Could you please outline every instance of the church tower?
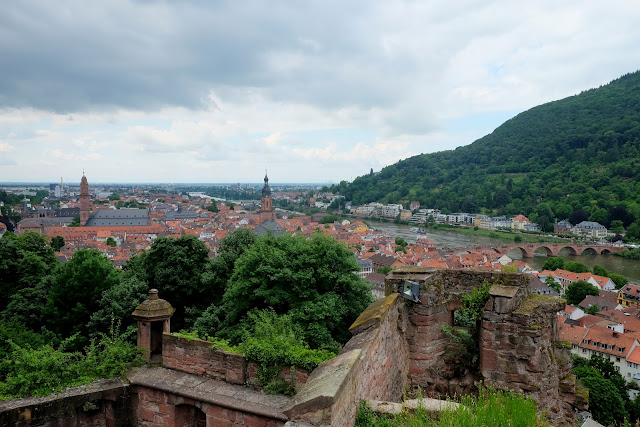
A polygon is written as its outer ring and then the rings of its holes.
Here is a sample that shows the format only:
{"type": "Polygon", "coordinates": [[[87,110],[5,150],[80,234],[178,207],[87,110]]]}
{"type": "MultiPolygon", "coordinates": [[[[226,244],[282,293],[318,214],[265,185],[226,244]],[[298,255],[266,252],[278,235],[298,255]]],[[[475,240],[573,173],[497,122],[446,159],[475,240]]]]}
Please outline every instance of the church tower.
{"type": "Polygon", "coordinates": [[[89,219],[90,213],[90,200],[88,182],[86,177],[83,171],[83,176],[81,180],[80,187],[80,194],[79,198],[80,210],[80,225],[84,226],[89,219]]]}
{"type": "Polygon", "coordinates": [[[271,220],[275,219],[275,211],[273,206],[273,202],[271,196],[271,190],[268,183],[268,177],[265,172],[264,184],[265,182],[262,192],[260,215],[261,222],[263,221],[271,219],[271,220]]]}

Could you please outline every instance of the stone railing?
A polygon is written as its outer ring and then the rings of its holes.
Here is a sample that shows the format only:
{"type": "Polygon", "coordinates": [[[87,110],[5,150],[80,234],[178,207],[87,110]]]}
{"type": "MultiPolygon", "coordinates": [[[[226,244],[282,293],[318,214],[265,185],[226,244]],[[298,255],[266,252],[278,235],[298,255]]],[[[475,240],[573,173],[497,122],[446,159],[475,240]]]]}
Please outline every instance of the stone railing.
{"type": "MultiPolygon", "coordinates": [[[[211,349],[212,343],[202,340],[185,338],[177,335],[164,333],[163,338],[163,363],[164,367],[240,385],[249,385],[257,388],[261,386],[257,374],[258,366],[253,362],[249,362],[240,354],[211,349]]],[[[309,372],[303,368],[284,366],[278,376],[289,383],[293,382],[294,387],[298,389],[306,382],[309,376],[309,372]]]]}
{"type": "Polygon", "coordinates": [[[408,351],[404,335],[407,319],[404,303],[398,294],[393,294],[370,305],[350,327],[353,336],[337,357],[325,362],[314,370],[305,386],[300,389],[291,408],[284,412],[293,420],[307,422],[315,425],[328,424],[335,426],[349,426],[353,423],[360,400],[400,401],[405,388],[408,371],[408,351]]]}

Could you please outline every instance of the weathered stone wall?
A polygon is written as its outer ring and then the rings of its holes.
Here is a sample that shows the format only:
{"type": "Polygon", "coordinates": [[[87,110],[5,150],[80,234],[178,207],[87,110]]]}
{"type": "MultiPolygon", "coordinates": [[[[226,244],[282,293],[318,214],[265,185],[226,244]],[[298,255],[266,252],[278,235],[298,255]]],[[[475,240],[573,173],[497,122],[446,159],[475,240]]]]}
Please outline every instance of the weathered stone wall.
{"type": "Polygon", "coordinates": [[[234,384],[245,384],[246,361],[242,355],[223,351],[210,349],[211,343],[202,340],[188,339],[165,333],[163,337],[162,362],[165,367],[193,374],[205,376],[234,384]]]}
{"type": "Polygon", "coordinates": [[[409,385],[414,388],[419,386],[423,392],[430,396],[448,395],[452,396],[472,393],[476,391],[478,382],[482,377],[459,364],[453,363],[444,356],[451,343],[441,331],[441,325],[453,325],[453,312],[460,307],[462,296],[481,286],[486,281],[492,283],[496,281],[510,282],[519,287],[526,287],[526,280],[520,275],[506,275],[501,273],[481,272],[462,270],[429,270],[417,267],[405,267],[392,272],[387,276],[386,285],[387,292],[403,292],[403,280],[410,280],[420,284],[419,304],[408,303],[409,323],[406,336],[409,352],[409,385]]]}
{"type": "Polygon", "coordinates": [[[393,271],[386,279],[387,292],[402,292],[404,279],[420,283],[420,303],[408,303],[409,325],[406,332],[409,351],[409,368],[408,381],[411,386],[419,386],[429,395],[460,395],[476,391],[480,382],[531,394],[536,398],[542,411],[547,412],[553,423],[570,422],[574,416],[573,407],[581,407],[575,396],[575,380],[570,372],[571,364],[569,351],[557,342],[556,312],[564,306],[560,300],[528,293],[527,286],[530,277],[525,275],[455,270],[426,270],[421,268],[409,267],[393,271]],[[483,314],[478,338],[479,366],[475,369],[457,366],[444,356],[451,343],[441,331],[441,325],[452,325],[455,310],[460,308],[461,297],[486,282],[492,283],[489,300],[483,314]]]}
{"type": "Polygon", "coordinates": [[[309,422],[315,425],[328,424],[335,426],[352,426],[360,400],[400,400],[405,389],[408,370],[408,351],[404,336],[407,320],[405,303],[395,293],[369,306],[354,323],[350,329],[353,336],[337,357],[324,363],[313,371],[307,383],[298,393],[294,399],[294,405],[285,413],[295,420],[309,422]]]}
{"type": "Polygon", "coordinates": [[[480,368],[485,384],[491,384],[499,388],[506,388],[532,395],[554,425],[573,419],[575,399],[575,379],[571,374],[570,350],[557,340],[556,313],[564,307],[564,303],[554,298],[532,294],[523,299],[519,306],[510,312],[502,313],[494,311],[493,302],[497,297],[493,296],[488,305],[488,310],[484,312],[481,330],[481,349],[480,368]]]}
{"type": "Polygon", "coordinates": [[[134,425],[142,427],[223,426],[275,427],[284,425],[284,421],[246,411],[225,407],[180,396],[157,389],[135,385],[132,390],[134,413],[134,425]]]}
{"type": "MultiPolygon", "coordinates": [[[[247,362],[241,354],[230,353],[220,350],[212,350],[210,342],[194,339],[188,339],[169,334],[163,334],[163,366],[169,368],[224,381],[231,384],[250,385],[254,387],[261,387],[257,374],[257,365],[252,362],[247,362]]],[[[309,372],[302,368],[295,368],[286,366],[280,371],[279,377],[291,384],[293,380],[294,387],[298,389],[306,382],[309,376],[309,372]]]]}
{"type": "Polygon", "coordinates": [[[123,427],[132,425],[130,399],[128,385],[120,380],[100,380],[86,386],[76,387],[67,390],[61,393],[47,396],[8,400],[0,402],[0,425],[24,427],[31,426],[60,426],[123,427]]]}

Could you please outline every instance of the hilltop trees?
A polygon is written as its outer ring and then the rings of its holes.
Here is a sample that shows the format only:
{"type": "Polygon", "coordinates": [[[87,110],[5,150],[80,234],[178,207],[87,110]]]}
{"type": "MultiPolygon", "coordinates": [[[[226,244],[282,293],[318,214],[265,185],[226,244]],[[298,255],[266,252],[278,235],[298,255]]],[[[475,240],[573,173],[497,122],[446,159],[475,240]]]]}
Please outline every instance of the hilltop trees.
{"type": "Polygon", "coordinates": [[[599,295],[599,291],[596,287],[585,281],[581,280],[568,284],[567,290],[565,294],[565,298],[568,304],[574,305],[578,304],[588,295],[599,295]]]}

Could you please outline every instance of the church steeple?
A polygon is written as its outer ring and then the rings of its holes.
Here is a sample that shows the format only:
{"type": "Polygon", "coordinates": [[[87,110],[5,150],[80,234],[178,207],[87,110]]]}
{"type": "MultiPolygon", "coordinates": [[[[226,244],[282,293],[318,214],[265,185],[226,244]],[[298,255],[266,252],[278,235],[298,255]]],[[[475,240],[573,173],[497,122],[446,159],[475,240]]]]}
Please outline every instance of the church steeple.
{"type": "Polygon", "coordinates": [[[262,221],[269,219],[275,219],[275,213],[271,196],[271,190],[268,183],[269,180],[266,171],[265,172],[264,185],[262,191],[261,205],[260,214],[262,221]]]}
{"type": "Polygon", "coordinates": [[[80,185],[80,194],[79,198],[80,210],[80,223],[82,226],[86,225],[90,215],[90,200],[88,182],[83,170],[83,174],[80,185]]]}

